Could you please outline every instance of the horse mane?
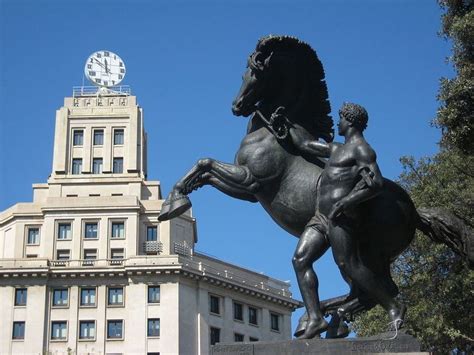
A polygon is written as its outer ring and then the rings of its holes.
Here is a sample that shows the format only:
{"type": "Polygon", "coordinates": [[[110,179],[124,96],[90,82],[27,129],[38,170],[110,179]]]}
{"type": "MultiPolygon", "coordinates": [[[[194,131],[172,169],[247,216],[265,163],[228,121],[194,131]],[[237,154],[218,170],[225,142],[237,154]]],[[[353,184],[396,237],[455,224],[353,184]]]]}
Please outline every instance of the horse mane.
{"type": "Polygon", "coordinates": [[[271,35],[262,38],[257,42],[256,51],[262,53],[266,59],[272,52],[275,57],[283,53],[299,59],[299,69],[308,81],[307,88],[308,92],[307,94],[308,98],[305,109],[307,113],[301,117],[297,117],[302,121],[300,123],[308,129],[316,138],[323,138],[326,142],[331,142],[334,136],[333,121],[330,114],[331,109],[328,97],[328,93],[323,66],[316,53],[311,46],[295,37],[289,36],[275,36],[271,35]]]}

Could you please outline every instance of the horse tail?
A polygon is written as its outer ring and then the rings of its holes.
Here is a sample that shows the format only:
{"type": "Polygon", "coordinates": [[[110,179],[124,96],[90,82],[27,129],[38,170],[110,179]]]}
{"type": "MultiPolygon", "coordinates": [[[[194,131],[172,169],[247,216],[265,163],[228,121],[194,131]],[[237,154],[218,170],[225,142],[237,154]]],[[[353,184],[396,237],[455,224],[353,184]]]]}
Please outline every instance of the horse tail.
{"type": "Polygon", "coordinates": [[[443,243],[464,259],[465,259],[471,269],[474,269],[474,237],[469,227],[459,218],[446,210],[438,208],[421,208],[417,210],[419,218],[417,228],[420,230],[432,240],[438,243],[443,243]]]}

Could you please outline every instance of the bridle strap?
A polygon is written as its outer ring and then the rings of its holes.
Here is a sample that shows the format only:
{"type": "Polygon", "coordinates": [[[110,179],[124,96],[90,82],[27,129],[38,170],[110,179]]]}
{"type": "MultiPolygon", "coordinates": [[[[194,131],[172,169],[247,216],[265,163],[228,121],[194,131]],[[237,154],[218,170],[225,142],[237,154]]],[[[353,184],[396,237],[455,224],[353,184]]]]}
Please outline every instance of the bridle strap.
{"type": "Polygon", "coordinates": [[[283,113],[286,107],[280,106],[271,114],[270,119],[267,119],[258,109],[254,112],[259,115],[260,118],[264,123],[273,135],[279,140],[284,140],[288,137],[289,129],[290,125],[291,127],[291,123],[288,119],[283,113]]]}

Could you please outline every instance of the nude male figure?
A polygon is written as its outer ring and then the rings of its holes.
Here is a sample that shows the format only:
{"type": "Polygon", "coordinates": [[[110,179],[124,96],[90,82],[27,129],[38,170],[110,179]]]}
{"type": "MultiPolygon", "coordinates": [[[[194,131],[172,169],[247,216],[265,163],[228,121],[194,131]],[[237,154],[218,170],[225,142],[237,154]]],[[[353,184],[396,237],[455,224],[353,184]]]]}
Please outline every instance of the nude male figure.
{"type": "Polygon", "coordinates": [[[388,290],[381,286],[381,280],[359,260],[357,253],[358,226],[360,209],[359,204],[374,197],[381,191],[383,179],[376,161],[376,154],[364,138],[363,132],[367,125],[368,114],[362,106],[354,104],[344,104],[339,112],[340,118],[338,126],[339,135],[344,136],[345,143],[328,143],[312,140],[310,135],[301,127],[296,125],[290,128],[290,135],[295,146],[304,154],[312,156],[329,158],[318,183],[318,203],[315,215],[310,221],[300,239],[294,255],[293,262],[297,278],[308,313],[308,319],[305,331],[301,338],[311,338],[327,329],[327,323],[321,313],[317,289],[319,282],[311,265],[331,246],[334,258],[343,276],[350,285],[358,287],[380,304],[387,310],[392,320],[401,323],[405,310],[396,303],[388,290]]]}

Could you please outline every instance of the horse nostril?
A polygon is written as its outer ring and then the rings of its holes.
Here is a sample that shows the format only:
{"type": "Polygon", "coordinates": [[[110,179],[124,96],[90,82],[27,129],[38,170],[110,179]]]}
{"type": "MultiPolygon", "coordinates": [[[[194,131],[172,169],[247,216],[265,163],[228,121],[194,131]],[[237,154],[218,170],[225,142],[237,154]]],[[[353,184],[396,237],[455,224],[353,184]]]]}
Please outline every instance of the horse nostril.
{"type": "Polygon", "coordinates": [[[232,105],[232,110],[233,114],[239,114],[240,110],[242,106],[242,100],[236,100],[238,101],[234,101],[232,105]]]}

